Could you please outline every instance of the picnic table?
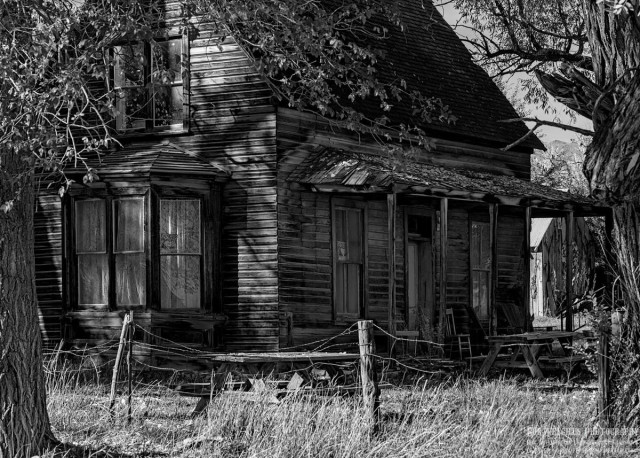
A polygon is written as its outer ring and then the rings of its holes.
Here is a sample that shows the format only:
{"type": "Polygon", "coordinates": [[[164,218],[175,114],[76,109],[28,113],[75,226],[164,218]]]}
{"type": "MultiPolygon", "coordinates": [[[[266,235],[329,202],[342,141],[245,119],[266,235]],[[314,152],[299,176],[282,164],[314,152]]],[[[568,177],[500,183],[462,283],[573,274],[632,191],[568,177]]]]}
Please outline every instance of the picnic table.
{"type": "Polygon", "coordinates": [[[533,377],[541,379],[545,376],[540,366],[548,363],[557,365],[568,364],[573,364],[583,360],[583,357],[573,355],[568,347],[572,344],[573,338],[579,336],[579,333],[567,331],[537,331],[517,334],[490,336],[488,338],[490,349],[487,356],[479,370],[479,375],[486,375],[492,367],[525,367],[529,369],[533,377]],[[514,350],[509,361],[498,361],[497,357],[501,350],[510,347],[514,350]],[[559,356],[554,355],[551,347],[554,341],[558,341],[562,349],[563,354],[559,356]],[[524,361],[519,360],[520,356],[524,357],[524,361]]]}

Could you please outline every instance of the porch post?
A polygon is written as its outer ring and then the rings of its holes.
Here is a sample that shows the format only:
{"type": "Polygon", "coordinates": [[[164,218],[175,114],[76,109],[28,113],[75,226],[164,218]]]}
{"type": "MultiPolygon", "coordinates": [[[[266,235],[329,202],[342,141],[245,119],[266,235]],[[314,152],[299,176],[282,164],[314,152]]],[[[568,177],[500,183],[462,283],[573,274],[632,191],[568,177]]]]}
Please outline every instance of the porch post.
{"type": "MultiPolygon", "coordinates": [[[[396,221],[397,195],[393,187],[392,192],[387,195],[388,223],[388,291],[389,297],[388,320],[388,331],[390,335],[395,337],[396,333],[396,248],[395,244],[396,232],[396,221]]],[[[390,337],[389,349],[391,352],[394,343],[390,337]]]]}
{"type": "Polygon", "coordinates": [[[531,221],[531,207],[525,207],[525,216],[524,259],[524,286],[523,291],[524,307],[525,311],[523,328],[524,332],[531,330],[531,323],[529,319],[531,312],[531,303],[530,299],[531,293],[531,252],[530,243],[531,221]]]}
{"type": "Polygon", "coordinates": [[[494,204],[490,204],[489,210],[490,222],[490,240],[491,260],[490,283],[489,299],[490,315],[489,335],[497,335],[497,311],[496,294],[498,275],[498,257],[497,240],[498,218],[498,204],[494,204]]]}
{"type": "Polygon", "coordinates": [[[442,344],[444,337],[444,332],[446,315],[447,299],[447,262],[448,240],[448,199],[443,197],[440,201],[440,249],[439,266],[440,270],[439,287],[439,302],[438,339],[442,344]]]}
{"type": "Polygon", "coordinates": [[[566,313],[566,324],[565,328],[568,332],[573,330],[573,289],[572,285],[573,271],[573,255],[574,221],[574,215],[573,211],[568,211],[565,218],[566,222],[566,233],[565,237],[566,253],[566,260],[565,279],[567,312],[566,313]]]}

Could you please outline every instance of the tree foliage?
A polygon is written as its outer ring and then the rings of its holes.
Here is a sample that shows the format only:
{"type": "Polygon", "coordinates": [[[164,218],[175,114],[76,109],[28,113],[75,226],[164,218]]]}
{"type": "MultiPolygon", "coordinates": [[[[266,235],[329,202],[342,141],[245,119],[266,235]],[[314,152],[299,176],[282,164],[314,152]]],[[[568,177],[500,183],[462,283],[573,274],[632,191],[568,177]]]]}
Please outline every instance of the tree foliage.
{"type": "Polygon", "coordinates": [[[348,2],[283,0],[278,2],[225,0],[208,1],[192,0],[192,9],[201,14],[204,21],[212,21],[235,38],[254,58],[256,67],[266,78],[276,96],[290,107],[320,113],[349,130],[368,133],[389,140],[394,137],[424,146],[428,142],[423,129],[424,125],[434,121],[455,122],[455,117],[439,99],[424,96],[401,79],[388,81],[380,77],[375,64],[386,56],[376,44],[388,39],[392,27],[396,33],[403,28],[402,19],[396,1],[363,0],[348,2]],[[410,123],[391,124],[388,114],[396,104],[411,104],[414,111],[414,120],[410,123]],[[372,107],[372,110],[362,110],[363,105],[372,107]]]}
{"type": "Polygon", "coordinates": [[[540,0],[455,0],[476,33],[469,38],[476,60],[500,76],[520,71],[528,72],[536,76],[528,92],[529,99],[545,106],[545,91],[574,111],[592,120],[594,129],[593,141],[587,146],[583,168],[592,195],[612,206],[615,224],[614,241],[617,257],[616,271],[619,281],[626,315],[623,324],[622,341],[612,362],[612,385],[615,397],[610,411],[620,423],[637,425],[640,421],[640,299],[637,280],[640,271],[640,121],[640,3],[636,0],[540,0]]]}
{"type": "Polygon", "coordinates": [[[535,182],[558,189],[564,189],[573,194],[587,196],[589,193],[588,184],[582,170],[584,159],[584,145],[580,145],[576,143],[567,143],[559,141],[554,141],[546,144],[547,151],[534,154],[531,159],[531,179],[535,182]]]}

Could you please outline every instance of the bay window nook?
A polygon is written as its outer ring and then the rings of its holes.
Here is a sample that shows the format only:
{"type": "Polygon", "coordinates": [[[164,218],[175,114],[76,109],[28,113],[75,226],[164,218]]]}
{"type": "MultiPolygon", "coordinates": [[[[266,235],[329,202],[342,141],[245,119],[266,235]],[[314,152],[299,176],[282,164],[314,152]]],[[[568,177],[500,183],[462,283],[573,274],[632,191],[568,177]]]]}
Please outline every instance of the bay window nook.
{"type": "Polygon", "coordinates": [[[67,320],[71,321],[71,340],[97,337],[84,334],[104,332],[105,336],[113,334],[113,329],[98,329],[83,324],[99,318],[103,320],[113,315],[115,323],[120,323],[119,315],[128,309],[136,312],[137,322],[146,324],[154,335],[167,337],[175,341],[214,346],[213,329],[221,317],[222,309],[220,278],[220,198],[222,186],[228,175],[224,170],[171,143],[165,141],[155,145],[144,144],[132,145],[105,155],[95,169],[100,181],[72,186],[66,196],[65,234],[67,253],[65,290],[68,300],[67,320]]]}
{"type": "Polygon", "coordinates": [[[157,199],[155,193],[162,193],[151,189],[139,196],[109,196],[84,198],[80,196],[74,198],[75,257],[76,263],[77,308],[142,309],[149,303],[155,309],[200,309],[202,305],[202,270],[203,264],[202,209],[206,196],[167,199],[159,198],[159,205],[152,206],[158,211],[146,211],[149,201],[157,199]],[[149,301],[148,272],[151,283],[159,286],[159,302],[149,301]],[[150,227],[156,227],[159,234],[158,243],[147,243],[151,238],[150,227]],[[160,257],[159,265],[147,265],[154,257],[160,257]]]}

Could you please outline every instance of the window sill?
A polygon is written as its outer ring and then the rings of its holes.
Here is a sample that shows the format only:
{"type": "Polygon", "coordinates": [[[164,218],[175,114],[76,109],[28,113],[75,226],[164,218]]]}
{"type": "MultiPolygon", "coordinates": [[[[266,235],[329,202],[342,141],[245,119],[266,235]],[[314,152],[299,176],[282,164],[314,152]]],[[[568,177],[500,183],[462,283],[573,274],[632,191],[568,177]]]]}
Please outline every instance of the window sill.
{"type": "Polygon", "coordinates": [[[333,325],[342,326],[351,326],[359,321],[364,320],[364,318],[361,318],[357,316],[341,316],[339,317],[334,319],[333,321],[333,325]]]}
{"type": "Polygon", "coordinates": [[[180,130],[161,130],[138,132],[126,132],[122,133],[118,132],[113,137],[120,140],[158,140],[163,139],[169,137],[177,137],[188,136],[192,133],[187,129],[182,129],[180,130]]]}

